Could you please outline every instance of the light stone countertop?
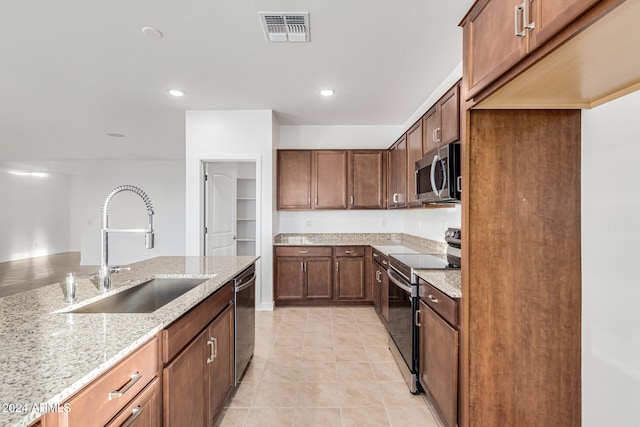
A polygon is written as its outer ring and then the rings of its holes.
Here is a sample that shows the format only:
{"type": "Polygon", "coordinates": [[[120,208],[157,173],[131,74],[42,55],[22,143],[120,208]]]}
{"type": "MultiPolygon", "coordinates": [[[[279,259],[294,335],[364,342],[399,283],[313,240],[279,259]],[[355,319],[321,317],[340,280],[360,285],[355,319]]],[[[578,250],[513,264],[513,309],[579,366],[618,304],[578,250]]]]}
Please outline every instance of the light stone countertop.
{"type": "Polygon", "coordinates": [[[117,313],[91,314],[56,313],[66,309],[71,310],[104,297],[93,283],[87,279],[77,281],[77,303],[71,304],[63,302],[65,285],[59,283],[9,296],[0,299],[0,405],[0,426],[26,426],[43,414],[30,409],[19,413],[7,411],[8,405],[14,403],[28,406],[61,403],[114,365],[135,349],[225,284],[239,273],[256,261],[256,257],[178,257],[159,257],[131,264],[131,271],[123,271],[112,275],[113,287],[109,294],[127,289],[155,277],[184,277],[209,279],[152,313],[128,314],[117,313]]]}
{"type": "Polygon", "coordinates": [[[461,274],[460,270],[417,270],[416,275],[450,297],[456,299],[462,297],[461,282],[461,274]]]}

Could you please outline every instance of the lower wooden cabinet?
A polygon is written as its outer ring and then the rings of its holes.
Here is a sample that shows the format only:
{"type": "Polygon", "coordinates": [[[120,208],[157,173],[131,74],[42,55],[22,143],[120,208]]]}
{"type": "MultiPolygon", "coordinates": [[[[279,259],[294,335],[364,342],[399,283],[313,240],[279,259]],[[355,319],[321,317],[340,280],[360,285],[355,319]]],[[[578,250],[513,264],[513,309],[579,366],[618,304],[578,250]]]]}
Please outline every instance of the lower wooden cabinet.
{"type": "Polygon", "coordinates": [[[223,404],[233,387],[233,371],[234,367],[233,348],[233,306],[229,303],[225,309],[180,352],[163,370],[163,420],[165,426],[212,426],[223,404]]]}
{"type": "Polygon", "coordinates": [[[354,303],[371,301],[371,286],[368,280],[369,274],[367,261],[370,257],[367,247],[362,246],[348,247],[341,246],[335,247],[301,246],[277,246],[274,250],[274,295],[276,304],[308,304],[340,302],[354,303]]]}
{"type": "Polygon", "coordinates": [[[64,403],[69,405],[70,411],[45,416],[45,425],[56,425],[60,427],[76,427],[104,426],[109,423],[114,417],[131,406],[141,391],[157,377],[159,369],[159,339],[155,337],[150,341],[144,344],[108,371],[64,403]],[[58,419],[54,420],[56,414],[58,419]]]}
{"type": "Polygon", "coordinates": [[[365,247],[335,247],[335,277],[334,284],[336,300],[365,300],[366,295],[365,280],[366,275],[365,270],[365,247]]]}
{"type": "MultiPolygon", "coordinates": [[[[451,320],[451,307],[455,307],[455,312],[457,317],[457,300],[450,299],[445,295],[440,293],[436,294],[433,288],[423,299],[422,294],[419,304],[420,333],[419,338],[419,377],[420,383],[429,396],[441,419],[448,427],[456,427],[458,420],[458,385],[459,363],[459,333],[457,329],[446,321],[436,310],[443,308],[442,314],[451,320]]],[[[456,318],[453,325],[458,324],[456,318]]],[[[423,283],[420,288],[424,288],[423,283]]],[[[426,285],[428,290],[430,285],[426,285]]]]}

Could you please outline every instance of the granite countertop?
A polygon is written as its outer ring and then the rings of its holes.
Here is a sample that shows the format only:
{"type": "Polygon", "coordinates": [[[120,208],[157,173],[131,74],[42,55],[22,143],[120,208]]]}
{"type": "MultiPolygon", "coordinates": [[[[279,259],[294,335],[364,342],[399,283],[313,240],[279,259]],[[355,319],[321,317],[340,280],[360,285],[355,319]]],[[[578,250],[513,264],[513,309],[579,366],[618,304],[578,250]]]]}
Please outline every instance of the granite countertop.
{"type": "Polygon", "coordinates": [[[104,297],[93,282],[83,278],[77,281],[77,303],[64,303],[65,285],[59,283],[9,296],[0,299],[0,340],[2,347],[0,354],[0,405],[0,426],[25,426],[42,415],[34,406],[61,403],[118,362],[132,351],[214,292],[255,261],[256,257],[179,257],[159,257],[131,264],[131,270],[111,275],[113,284],[109,294],[129,288],[155,277],[179,277],[202,278],[206,281],[152,313],[133,313],[77,314],[60,312],[74,309],[104,297]],[[27,410],[17,412],[8,410],[8,404],[27,405],[27,410]]]}
{"type": "MultiPolygon", "coordinates": [[[[445,255],[447,244],[443,242],[439,242],[402,233],[314,233],[312,234],[281,234],[274,236],[273,246],[340,246],[344,245],[355,246],[371,246],[385,255],[407,253],[426,253],[438,255],[445,255]]],[[[418,276],[452,298],[462,298],[460,270],[418,270],[418,276]]]]}

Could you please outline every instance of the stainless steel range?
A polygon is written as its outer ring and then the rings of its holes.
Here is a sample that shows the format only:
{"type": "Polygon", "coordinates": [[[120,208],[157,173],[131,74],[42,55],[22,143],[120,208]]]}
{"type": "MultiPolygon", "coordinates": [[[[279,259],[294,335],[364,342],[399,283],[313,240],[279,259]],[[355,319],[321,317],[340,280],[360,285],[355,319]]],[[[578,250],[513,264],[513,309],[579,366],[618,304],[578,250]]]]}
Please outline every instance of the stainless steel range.
{"type": "Polygon", "coordinates": [[[448,229],[446,233],[446,239],[449,245],[447,255],[411,253],[389,255],[389,268],[387,272],[389,279],[389,312],[388,329],[390,338],[389,347],[409,386],[410,391],[415,394],[421,391],[418,379],[418,363],[419,339],[416,318],[419,303],[418,278],[415,271],[427,269],[432,270],[459,269],[460,265],[460,229],[448,229]]]}

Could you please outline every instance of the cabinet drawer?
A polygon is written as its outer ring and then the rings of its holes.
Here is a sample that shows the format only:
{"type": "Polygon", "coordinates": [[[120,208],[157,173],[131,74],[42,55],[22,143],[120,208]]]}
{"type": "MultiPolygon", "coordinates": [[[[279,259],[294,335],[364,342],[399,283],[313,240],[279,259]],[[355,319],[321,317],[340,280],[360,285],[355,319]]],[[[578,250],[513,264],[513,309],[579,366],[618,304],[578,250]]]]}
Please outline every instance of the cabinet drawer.
{"type": "Polygon", "coordinates": [[[275,248],[275,256],[294,257],[298,256],[300,257],[323,256],[332,257],[332,247],[303,246],[295,247],[283,246],[279,246],[275,248]]]}
{"type": "Polygon", "coordinates": [[[420,280],[419,293],[420,299],[454,327],[458,328],[459,324],[459,303],[457,299],[451,298],[434,287],[427,282],[420,280]]]}
{"type": "Polygon", "coordinates": [[[106,427],[148,427],[160,425],[161,407],[161,398],[162,394],[160,386],[160,381],[157,377],[137,396],[130,402],[128,406],[121,411],[106,427]]]}
{"type": "Polygon", "coordinates": [[[375,249],[372,249],[372,252],[373,260],[381,266],[386,269],[388,266],[388,257],[381,252],[375,249]]]}
{"type": "Polygon", "coordinates": [[[362,246],[351,246],[353,247],[345,246],[336,246],[335,249],[335,257],[361,257],[365,255],[365,248],[362,246]]]}
{"type": "Polygon", "coordinates": [[[233,299],[233,284],[229,282],[191,310],[175,322],[162,331],[162,361],[165,365],[203,329],[210,323],[212,319],[225,309],[233,299]]]}
{"type": "Polygon", "coordinates": [[[158,338],[154,337],[151,341],[145,344],[76,395],[69,400],[71,411],[65,414],[61,414],[60,426],[81,426],[104,425],[115,415],[158,374],[159,347],[158,338]]]}

